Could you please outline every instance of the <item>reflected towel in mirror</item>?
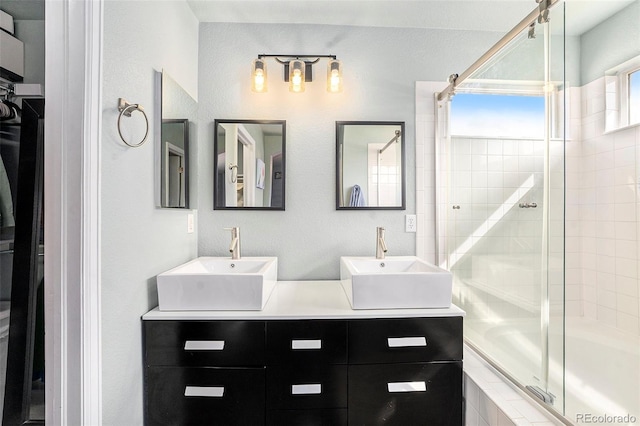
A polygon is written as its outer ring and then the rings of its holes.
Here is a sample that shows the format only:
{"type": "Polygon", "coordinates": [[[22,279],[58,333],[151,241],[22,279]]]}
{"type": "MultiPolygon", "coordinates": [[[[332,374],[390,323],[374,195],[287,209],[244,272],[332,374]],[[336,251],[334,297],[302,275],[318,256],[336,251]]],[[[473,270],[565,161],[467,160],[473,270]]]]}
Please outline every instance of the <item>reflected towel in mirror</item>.
{"type": "Polygon", "coordinates": [[[351,207],[363,207],[366,205],[364,197],[364,195],[360,186],[355,184],[352,188],[350,200],[349,205],[351,207]]]}

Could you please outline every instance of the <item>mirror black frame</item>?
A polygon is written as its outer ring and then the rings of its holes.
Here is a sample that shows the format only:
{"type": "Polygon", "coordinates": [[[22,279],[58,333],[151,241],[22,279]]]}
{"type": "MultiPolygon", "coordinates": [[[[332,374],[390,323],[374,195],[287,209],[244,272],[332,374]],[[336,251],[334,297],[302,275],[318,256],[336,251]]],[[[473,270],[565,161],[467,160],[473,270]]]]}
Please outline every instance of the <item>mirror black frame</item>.
{"type": "Polygon", "coordinates": [[[154,128],[154,136],[156,140],[154,150],[155,175],[154,182],[154,200],[156,208],[173,210],[178,209],[192,209],[190,203],[194,199],[190,196],[192,189],[189,185],[189,175],[194,171],[189,169],[196,166],[195,161],[190,161],[188,152],[192,150],[190,144],[198,141],[196,132],[188,132],[188,128],[192,126],[197,120],[197,103],[183,87],[164,70],[160,71],[154,71],[154,83],[156,95],[155,99],[154,128]],[[162,160],[163,154],[162,124],[174,120],[185,120],[189,122],[184,126],[187,132],[185,136],[185,206],[166,206],[163,199],[163,185],[164,181],[162,160]],[[190,140],[192,137],[195,141],[190,140]]]}
{"type": "Polygon", "coordinates": [[[336,185],[336,210],[406,210],[406,154],[405,121],[336,121],[336,173],[335,177],[336,185]],[[341,177],[342,157],[340,128],[346,125],[356,125],[369,126],[373,125],[396,126],[400,126],[401,138],[401,205],[397,206],[371,206],[359,207],[341,206],[341,177]]]}
{"type": "Polygon", "coordinates": [[[276,211],[285,211],[286,202],[286,120],[263,120],[241,119],[215,119],[213,127],[214,137],[213,164],[214,164],[213,183],[213,210],[242,210],[253,211],[257,210],[276,211]],[[219,173],[218,160],[218,125],[227,123],[230,124],[253,124],[282,125],[282,167],[284,172],[281,177],[283,190],[282,199],[282,205],[277,207],[251,206],[247,207],[243,206],[240,207],[234,206],[219,205],[216,195],[218,174],[219,173]]]}
{"type": "MultiPolygon", "coordinates": [[[[162,119],[161,126],[168,124],[176,124],[178,123],[183,124],[184,158],[184,171],[183,175],[184,183],[184,206],[171,206],[165,205],[164,199],[165,191],[169,190],[161,183],[161,198],[160,203],[162,208],[190,209],[189,194],[190,190],[189,181],[190,163],[189,159],[190,151],[189,129],[190,123],[188,119],[162,119]]],[[[161,139],[161,153],[160,155],[162,163],[160,167],[161,171],[161,179],[165,179],[164,149],[163,143],[161,139]]]]}

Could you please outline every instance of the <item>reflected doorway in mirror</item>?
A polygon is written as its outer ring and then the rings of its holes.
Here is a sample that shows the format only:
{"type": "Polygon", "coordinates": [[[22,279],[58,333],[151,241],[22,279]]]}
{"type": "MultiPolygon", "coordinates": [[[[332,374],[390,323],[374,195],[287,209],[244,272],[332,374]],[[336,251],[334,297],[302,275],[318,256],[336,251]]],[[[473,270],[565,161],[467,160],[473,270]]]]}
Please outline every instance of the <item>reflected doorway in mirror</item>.
{"type": "Polygon", "coordinates": [[[282,120],[260,120],[218,119],[214,121],[214,139],[214,209],[244,209],[285,210],[285,185],[286,169],[285,165],[286,143],[286,122],[282,120]]]}

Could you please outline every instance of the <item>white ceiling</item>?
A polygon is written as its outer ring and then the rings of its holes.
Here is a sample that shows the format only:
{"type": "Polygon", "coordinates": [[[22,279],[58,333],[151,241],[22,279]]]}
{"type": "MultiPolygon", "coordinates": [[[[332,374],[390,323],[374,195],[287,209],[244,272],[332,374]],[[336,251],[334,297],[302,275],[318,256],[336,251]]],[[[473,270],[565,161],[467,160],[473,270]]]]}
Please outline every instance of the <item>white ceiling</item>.
{"type": "MultiPolygon", "coordinates": [[[[329,0],[321,1],[307,0],[186,0],[196,16],[202,22],[327,24],[340,25],[470,30],[506,32],[523,19],[526,15],[537,7],[535,0],[329,0]]],[[[567,34],[579,35],[636,0],[567,0],[567,34]]]]}
{"type": "MultiPolygon", "coordinates": [[[[418,28],[469,30],[507,32],[537,6],[535,0],[322,0],[186,0],[200,22],[267,23],[286,23],[418,28]]],[[[567,7],[566,19],[567,34],[578,35],[637,0],[565,0],[567,7]]],[[[18,20],[44,20],[45,0],[0,0],[0,9],[12,15],[18,20]]],[[[163,0],[140,0],[145,1],[167,1],[163,0]]]]}
{"type": "Polygon", "coordinates": [[[362,0],[293,1],[271,0],[187,0],[195,14],[201,22],[279,23],[321,24],[384,27],[431,28],[470,30],[505,31],[525,16],[535,5],[533,0],[415,0],[370,1],[362,0]]]}

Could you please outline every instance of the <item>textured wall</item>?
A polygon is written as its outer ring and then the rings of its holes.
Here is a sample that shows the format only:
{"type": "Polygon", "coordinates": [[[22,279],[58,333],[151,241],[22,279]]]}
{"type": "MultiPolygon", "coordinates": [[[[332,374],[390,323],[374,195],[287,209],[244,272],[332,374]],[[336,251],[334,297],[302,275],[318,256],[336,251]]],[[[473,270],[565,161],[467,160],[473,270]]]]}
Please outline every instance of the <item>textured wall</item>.
{"type": "Polygon", "coordinates": [[[449,74],[462,71],[498,39],[500,34],[463,31],[355,27],[320,25],[201,24],[199,58],[199,118],[199,255],[228,256],[229,234],[223,227],[240,226],[244,256],[266,255],[279,256],[279,280],[318,279],[336,279],[339,275],[339,256],[344,255],[375,255],[375,226],[385,226],[389,255],[411,255],[416,253],[416,234],[404,233],[404,215],[416,212],[415,187],[415,82],[421,80],[444,81],[449,74]],[[212,211],[213,171],[213,122],[215,118],[287,119],[287,168],[286,211],[212,211]],[[405,121],[407,157],[407,211],[335,211],[335,120],[368,120],[405,121]],[[308,83],[305,94],[291,94],[282,79],[282,67],[273,60],[268,61],[269,91],[260,95],[250,91],[250,62],[262,53],[334,54],[343,61],[345,88],[342,94],[328,94],[325,89],[326,62],[322,61],[314,67],[314,82],[308,83]]]}
{"type": "Polygon", "coordinates": [[[622,63],[640,54],[640,0],[638,0],[632,4],[598,25],[581,36],[581,85],[585,85],[603,76],[605,71],[622,63]]]}
{"type": "MultiPolygon", "coordinates": [[[[103,360],[103,413],[105,425],[134,425],[143,423],[143,389],[141,315],[157,305],[156,275],[196,256],[196,234],[186,234],[187,210],[155,209],[154,189],[156,141],[152,132],[148,141],[141,148],[128,148],[119,140],[116,127],[118,97],[143,105],[153,127],[155,114],[154,72],[165,68],[189,93],[194,93],[197,82],[197,57],[198,23],[185,2],[107,1],[104,5],[103,125],[101,160],[101,253],[103,360]]],[[[123,119],[123,132],[133,138],[138,138],[144,121],[137,112],[131,118],[123,119]]]]}

